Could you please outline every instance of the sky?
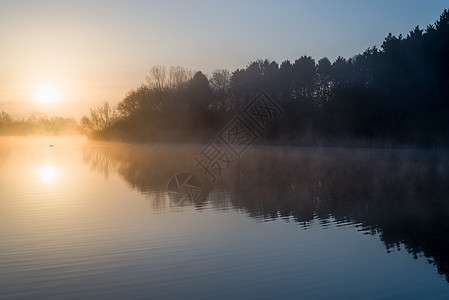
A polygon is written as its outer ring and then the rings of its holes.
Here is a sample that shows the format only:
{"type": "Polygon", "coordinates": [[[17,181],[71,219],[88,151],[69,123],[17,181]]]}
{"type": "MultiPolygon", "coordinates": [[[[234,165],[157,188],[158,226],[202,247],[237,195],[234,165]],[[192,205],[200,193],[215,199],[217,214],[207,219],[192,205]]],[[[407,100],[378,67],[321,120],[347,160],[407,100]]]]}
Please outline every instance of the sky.
{"type": "Polygon", "coordinates": [[[205,1],[146,1],[140,0],[78,1],[0,0],[0,109],[16,117],[27,117],[32,114],[70,116],[77,118],[89,112],[89,108],[94,107],[106,101],[115,104],[125,97],[128,91],[142,84],[153,65],[180,66],[210,74],[213,70],[223,68],[232,71],[238,68],[243,68],[256,59],[270,59],[280,63],[285,60],[293,61],[303,55],[309,55],[318,60],[325,56],[332,60],[339,56],[349,58],[374,45],[380,46],[388,33],[405,35],[417,25],[423,28],[437,20],[445,8],[449,8],[449,1],[379,0],[375,1],[357,0],[341,0],[254,1],[250,0],[205,1]]]}

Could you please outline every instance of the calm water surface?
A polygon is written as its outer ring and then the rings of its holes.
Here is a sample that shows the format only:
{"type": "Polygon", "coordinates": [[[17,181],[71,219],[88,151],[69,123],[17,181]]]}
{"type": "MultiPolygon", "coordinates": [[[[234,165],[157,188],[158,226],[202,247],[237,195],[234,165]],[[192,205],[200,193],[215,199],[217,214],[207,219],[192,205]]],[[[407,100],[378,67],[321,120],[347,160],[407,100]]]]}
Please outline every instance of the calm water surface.
{"type": "Polygon", "coordinates": [[[253,147],[219,176],[215,182],[195,164],[194,158],[203,146],[147,146],[87,142],[81,138],[41,137],[37,138],[0,138],[0,299],[180,299],[283,299],[388,298],[449,299],[449,158],[443,151],[345,149],[335,148],[283,148],[253,147]],[[181,180],[180,172],[191,173],[199,180],[177,194],[168,185],[175,174],[181,180]]]}

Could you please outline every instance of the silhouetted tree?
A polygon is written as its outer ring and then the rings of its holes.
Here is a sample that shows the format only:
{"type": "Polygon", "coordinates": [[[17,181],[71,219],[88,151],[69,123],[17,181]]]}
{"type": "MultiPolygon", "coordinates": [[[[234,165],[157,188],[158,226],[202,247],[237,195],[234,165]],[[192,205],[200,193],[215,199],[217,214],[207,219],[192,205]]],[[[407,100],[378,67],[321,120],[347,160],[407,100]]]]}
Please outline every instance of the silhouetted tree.
{"type": "Polygon", "coordinates": [[[302,56],[293,62],[285,61],[280,64],[274,61],[260,59],[249,63],[245,68],[238,69],[231,73],[225,70],[214,71],[208,79],[201,71],[194,74],[183,67],[171,67],[168,74],[164,66],[154,66],[147,77],[147,83],[132,91],[118,104],[119,120],[113,127],[124,132],[133,132],[144,140],[156,127],[160,131],[189,131],[199,133],[198,129],[215,130],[220,122],[226,122],[231,113],[239,113],[259,92],[264,91],[281,104],[287,113],[275,126],[281,129],[284,140],[289,143],[320,139],[335,140],[343,139],[382,140],[400,144],[406,143],[423,145],[449,144],[449,54],[449,12],[445,9],[438,21],[424,30],[416,27],[405,36],[388,34],[380,48],[372,47],[359,54],[347,59],[339,56],[332,64],[326,57],[317,62],[309,56],[302,56]]]}
{"type": "Polygon", "coordinates": [[[213,94],[212,101],[211,105],[213,110],[218,110],[227,111],[232,109],[232,105],[230,97],[231,97],[230,93],[231,85],[231,75],[229,71],[224,69],[216,70],[213,72],[209,82],[213,90],[213,94]]]}
{"type": "Polygon", "coordinates": [[[186,91],[187,99],[187,104],[191,110],[196,111],[205,110],[209,108],[211,92],[208,79],[203,73],[199,71],[193,77],[188,83],[186,91]]]}
{"type": "Polygon", "coordinates": [[[166,89],[167,85],[167,79],[166,68],[163,66],[153,66],[150,70],[150,74],[146,77],[148,85],[158,91],[163,91],[166,89]]]}
{"type": "Polygon", "coordinates": [[[171,67],[169,71],[169,85],[171,89],[175,91],[179,91],[184,88],[185,88],[187,83],[193,76],[192,77],[192,72],[183,67],[179,66],[175,66],[177,67],[171,67]]]}
{"type": "Polygon", "coordinates": [[[105,102],[104,104],[94,109],[91,109],[89,116],[83,116],[81,119],[80,128],[81,132],[88,135],[93,136],[99,135],[116,121],[116,117],[115,108],[110,106],[108,102],[105,102]]]}
{"type": "Polygon", "coordinates": [[[292,95],[294,99],[305,101],[312,101],[314,94],[314,90],[317,78],[315,61],[309,56],[303,56],[296,60],[292,67],[292,95]]]}
{"type": "Polygon", "coordinates": [[[318,78],[317,83],[317,89],[316,106],[320,106],[324,103],[328,102],[331,98],[332,94],[332,83],[331,79],[332,69],[332,65],[328,58],[325,57],[319,60],[317,66],[317,74],[318,78]]]}

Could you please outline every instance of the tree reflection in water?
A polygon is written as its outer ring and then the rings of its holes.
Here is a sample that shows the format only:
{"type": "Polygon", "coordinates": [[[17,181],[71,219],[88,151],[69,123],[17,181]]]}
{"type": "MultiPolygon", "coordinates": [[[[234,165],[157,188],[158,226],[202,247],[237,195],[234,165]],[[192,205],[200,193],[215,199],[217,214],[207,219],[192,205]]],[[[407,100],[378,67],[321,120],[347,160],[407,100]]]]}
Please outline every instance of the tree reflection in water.
{"type": "Polygon", "coordinates": [[[356,224],[364,234],[378,234],[388,251],[402,247],[415,257],[423,255],[449,280],[449,157],[446,152],[433,150],[325,148],[288,148],[254,147],[232,166],[229,173],[212,186],[209,179],[201,176],[200,170],[195,170],[193,159],[196,147],[164,146],[143,146],[116,144],[101,144],[84,148],[84,162],[90,164],[91,169],[107,176],[112,171],[116,172],[133,188],[145,194],[151,193],[158,195],[154,208],[162,208],[166,186],[172,176],[181,171],[193,172],[201,179],[203,190],[203,199],[191,204],[202,210],[205,205],[217,209],[234,209],[247,213],[250,217],[265,221],[280,218],[297,222],[306,227],[315,218],[325,227],[331,222],[356,224]]]}

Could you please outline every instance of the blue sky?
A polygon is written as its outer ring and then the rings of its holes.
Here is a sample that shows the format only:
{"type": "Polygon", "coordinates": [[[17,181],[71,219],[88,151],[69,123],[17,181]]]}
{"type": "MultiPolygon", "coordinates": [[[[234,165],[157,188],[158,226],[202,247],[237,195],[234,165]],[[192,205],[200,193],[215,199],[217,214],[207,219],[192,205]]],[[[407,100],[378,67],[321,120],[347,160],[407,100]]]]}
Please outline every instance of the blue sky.
{"type": "Polygon", "coordinates": [[[317,60],[325,56],[333,60],[338,56],[350,57],[374,45],[380,45],[387,34],[406,34],[417,25],[424,27],[438,19],[444,8],[449,8],[449,1],[384,1],[334,1],[328,0],[306,1],[90,1],[15,1],[1,1],[0,8],[0,43],[3,49],[0,58],[0,110],[19,104],[23,107],[33,98],[30,92],[33,85],[54,82],[65,91],[64,99],[80,109],[88,104],[106,101],[117,102],[125,96],[126,91],[139,85],[152,65],[174,66],[179,65],[208,73],[217,68],[226,68],[232,71],[245,66],[251,61],[259,58],[275,60],[280,63],[285,60],[294,60],[304,54],[310,55],[317,60]]]}

